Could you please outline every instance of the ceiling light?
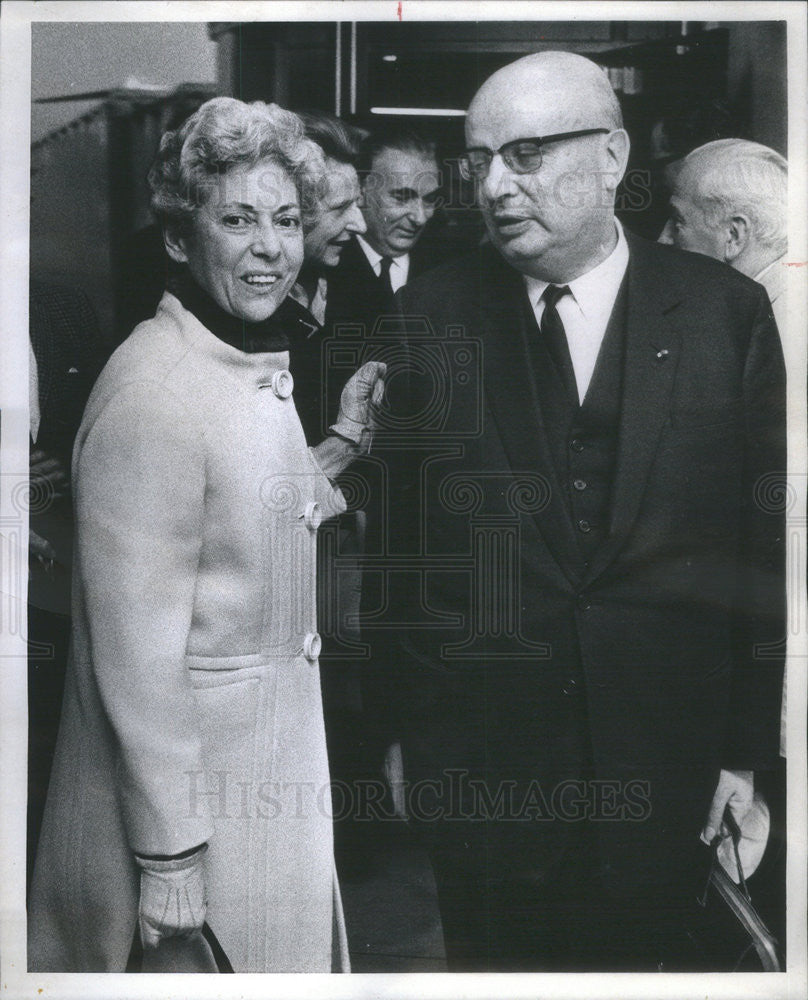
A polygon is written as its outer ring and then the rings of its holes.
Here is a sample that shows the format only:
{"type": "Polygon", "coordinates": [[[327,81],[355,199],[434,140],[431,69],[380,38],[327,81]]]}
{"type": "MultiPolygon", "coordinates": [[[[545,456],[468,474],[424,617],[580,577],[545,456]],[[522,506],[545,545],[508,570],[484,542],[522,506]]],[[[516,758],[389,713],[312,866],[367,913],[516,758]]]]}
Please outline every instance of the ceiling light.
{"type": "Polygon", "coordinates": [[[465,117],[466,111],[459,109],[422,108],[383,107],[370,107],[370,114],[409,116],[429,116],[452,117],[465,117]]]}

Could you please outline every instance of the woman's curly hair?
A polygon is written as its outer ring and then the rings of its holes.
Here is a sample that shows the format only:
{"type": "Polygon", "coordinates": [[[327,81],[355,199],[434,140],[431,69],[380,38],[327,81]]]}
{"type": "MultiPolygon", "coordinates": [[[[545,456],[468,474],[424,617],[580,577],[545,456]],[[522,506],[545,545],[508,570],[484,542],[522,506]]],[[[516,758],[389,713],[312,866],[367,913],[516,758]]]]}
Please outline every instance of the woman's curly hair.
{"type": "Polygon", "coordinates": [[[248,104],[233,98],[219,97],[207,101],[178,128],[163,135],[158,152],[148,175],[152,209],[163,228],[169,225],[185,230],[194,212],[209,196],[212,181],[237,165],[253,165],[265,159],[274,161],[285,170],[294,181],[303,211],[325,169],[321,150],[305,136],[303,123],[297,115],[276,105],[256,101],[248,104]]]}

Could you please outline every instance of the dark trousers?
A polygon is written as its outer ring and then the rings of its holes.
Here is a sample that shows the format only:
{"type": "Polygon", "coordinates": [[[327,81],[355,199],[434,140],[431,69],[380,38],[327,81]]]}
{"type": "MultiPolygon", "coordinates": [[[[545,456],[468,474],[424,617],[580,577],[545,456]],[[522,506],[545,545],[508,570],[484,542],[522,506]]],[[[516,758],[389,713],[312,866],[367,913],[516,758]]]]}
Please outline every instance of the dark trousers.
{"type": "Polygon", "coordinates": [[[681,886],[654,892],[621,895],[605,887],[599,870],[593,826],[585,823],[570,833],[569,842],[554,862],[539,873],[517,872],[489,848],[469,850],[470,840],[455,829],[447,838],[432,837],[429,847],[437,888],[449,971],[632,971],[685,970],[688,966],[688,945],[683,933],[686,912],[695,895],[681,886]]]}
{"type": "Polygon", "coordinates": [[[322,659],[321,665],[324,717],[328,751],[334,823],[334,847],[337,870],[341,880],[350,881],[369,875],[373,869],[373,839],[376,832],[373,813],[363,802],[370,792],[376,792],[378,798],[383,788],[380,774],[374,771],[368,744],[368,724],[362,704],[359,667],[355,664],[322,659]]]}

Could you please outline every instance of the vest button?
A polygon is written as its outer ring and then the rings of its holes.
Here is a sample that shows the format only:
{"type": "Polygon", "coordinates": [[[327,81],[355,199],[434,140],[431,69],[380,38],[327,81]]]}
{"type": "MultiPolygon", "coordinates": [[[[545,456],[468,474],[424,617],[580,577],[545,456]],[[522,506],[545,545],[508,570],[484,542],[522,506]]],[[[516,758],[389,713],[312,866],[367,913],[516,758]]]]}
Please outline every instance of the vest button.
{"type": "Polygon", "coordinates": [[[577,693],[578,682],[575,677],[570,676],[565,680],[561,690],[564,695],[568,696],[572,696],[577,693]]]}
{"type": "Polygon", "coordinates": [[[592,603],[586,595],[579,595],[576,600],[576,603],[579,610],[584,611],[588,611],[592,608],[592,603]]]}
{"type": "Polygon", "coordinates": [[[578,478],[573,480],[573,485],[574,489],[578,491],[582,491],[587,488],[587,484],[585,480],[578,478]]]}
{"type": "Polygon", "coordinates": [[[303,654],[308,661],[314,662],[318,659],[321,649],[321,639],[318,633],[314,632],[306,634],[303,644],[303,654]]]}
{"type": "Polygon", "coordinates": [[[305,524],[308,529],[315,532],[320,526],[322,519],[322,515],[320,505],[315,501],[307,504],[302,516],[305,524]]]}
{"type": "Polygon", "coordinates": [[[294,387],[294,381],[291,372],[287,370],[281,370],[273,373],[270,384],[273,393],[280,399],[286,399],[291,395],[294,387]]]}
{"type": "Polygon", "coordinates": [[[584,519],[580,519],[577,523],[578,528],[581,532],[585,533],[589,533],[592,529],[592,525],[588,520],[584,519]]]}
{"type": "Polygon", "coordinates": [[[579,438],[573,438],[570,443],[570,446],[573,451],[579,453],[583,451],[585,447],[583,441],[579,438]]]}

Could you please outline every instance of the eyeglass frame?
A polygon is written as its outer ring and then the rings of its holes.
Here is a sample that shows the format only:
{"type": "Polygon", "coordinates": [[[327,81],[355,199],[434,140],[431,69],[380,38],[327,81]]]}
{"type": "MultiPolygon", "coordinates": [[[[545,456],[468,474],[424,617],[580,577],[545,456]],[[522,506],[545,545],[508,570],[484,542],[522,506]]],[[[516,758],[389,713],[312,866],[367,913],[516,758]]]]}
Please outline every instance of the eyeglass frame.
{"type": "Polygon", "coordinates": [[[466,150],[459,158],[458,164],[463,179],[480,181],[487,177],[495,155],[500,155],[509,170],[519,175],[524,175],[536,172],[541,168],[543,160],[542,147],[553,142],[598,134],[608,134],[614,129],[600,127],[547,135],[543,136],[518,138],[505,143],[496,150],[491,150],[486,147],[472,147],[466,150]],[[538,146],[540,159],[538,165],[528,170],[518,170],[509,160],[508,148],[516,146],[521,143],[534,143],[538,146]],[[491,155],[484,174],[476,174],[469,169],[468,153],[483,152],[491,155]]]}

